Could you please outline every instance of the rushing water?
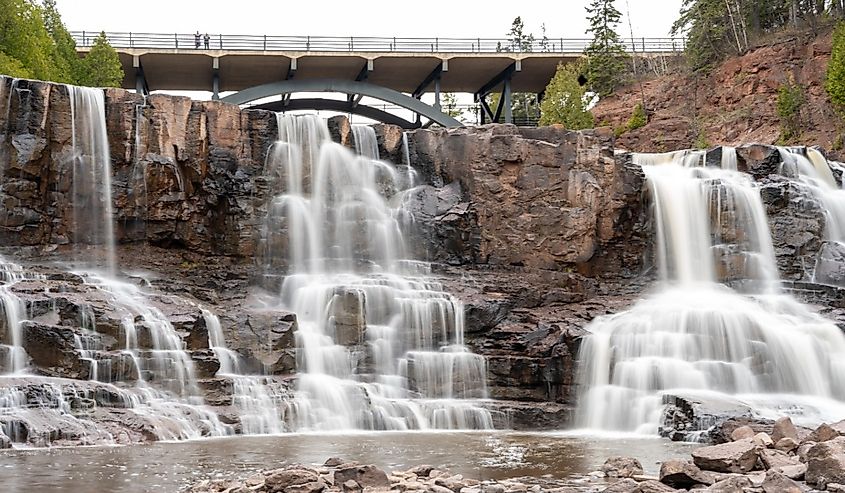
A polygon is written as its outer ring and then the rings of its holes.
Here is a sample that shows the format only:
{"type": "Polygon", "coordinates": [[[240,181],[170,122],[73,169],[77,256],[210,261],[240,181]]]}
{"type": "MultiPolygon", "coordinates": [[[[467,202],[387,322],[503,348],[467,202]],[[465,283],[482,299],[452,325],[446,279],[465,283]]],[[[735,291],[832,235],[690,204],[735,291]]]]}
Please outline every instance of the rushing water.
{"type": "Polygon", "coordinates": [[[329,140],[325,122],[313,116],[279,116],[280,140],[268,158],[266,173],[279,193],[270,204],[265,227],[264,263],[266,271],[282,271],[279,304],[297,314],[298,377],[296,397],[292,403],[293,430],[363,429],[388,430],[421,429],[465,429],[492,428],[492,417],[477,401],[486,397],[486,366],[483,357],[473,354],[463,345],[463,306],[429,275],[429,265],[409,259],[402,229],[409,219],[400,206],[408,180],[390,164],[379,160],[375,131],[369,127],[352,127],[358,155],[329,140]]]}
{"type": "Polygon", "coordinates": [[[845,338],[838,327],[780,291],[771,237],[757,186],[748,176],[736,171],[735,153],[723,154],[721,168],[704,167],[703,153],[695,150],[668,154],[635,156],[646,175],[654,212],[658,264],[662,281],[657,292],[624,312],[596,319],[588,328],[593,334],[584,341],[580,360],[586,363],[580,375],[586,390],[579,410],[579,423],[586,428],[657,433],[665,394],[692,394],[745,403],[763,417],[790,412],[798,422],[810,423],[839,418],[845,411],[845,338]],[[742,284],[743,295],[719,282],[739,279],[752,280],[742,284]]]}
{"type": "Polygon", "coordinates": [[[1,340],[6,357],[0,401],[0,424],[4,433],[16,442],[44,445],[70,436],[82,443],[118,443],[126,441],[126,437],[115,436],[108,427],[99,428],[79,410],[80,403],[123,409],[148,426],[149,433],[159,440],[185,439],[233,434],[232,427],[221,423],[216,413],[205,407],[199,390],[192,360],[171,322],[138,286],[117,279],[110,160],[105,121],[104,94],[102,90],[67,86],[71,105],[72,139],[71,145],[72,221],[68,224],[76,251],[86,270],[78,272],[88,286],[101,293],[121,319],[117,348],[107,347],[97,329],[97,322],[92,307],[81,306],[74,341],[89,382],[29,375],[26,367],[28,358],[22,345],[22,327],[27,317],[24,303],[11,289],[16,283],[38,277],[19,266],[5,261],[0,262],[0,303],[3,308],[5,335],[1,340]]]}
{"type": "Polygon", "coordinates": [[[98,246],[97,251],[104,252],[104,261],[106,272],[113,276],[116,271],[114,221],[111,180],[112,174],[106,125],[104,92],[100,89],[71,86],[67,86],[71,104],[73,181],[71,202],[73,209],[72,235],[75,245],[98,246]]]}
{"type": "Polygon", "coordinates": [[[468,478],[483,479],[501,479],[525,476],[537,477],[548,474],[556,478],[568,478],[593,472],[610,456],[638,456],[648,473],[656,474],[659,460],[688,457],[689,445],[651,439],[591,439],[563,437],[547,434],[525,434],[478,432],[426,433],[389,432],[350,434],[291,434],[281,437],[240,437],[176,443],[162,443],[138,447],[74,448],[28,451],[0,452],[0,482],[7,493],[115,491],[130,493],[174,492],[187,485],[208,478],[243,478],[256,471],[297,463],[320,465],[329,457],[341,457],[365,463],[372,463],[388,470],[399,470],[425,464],[445,467],[468,478]]]}

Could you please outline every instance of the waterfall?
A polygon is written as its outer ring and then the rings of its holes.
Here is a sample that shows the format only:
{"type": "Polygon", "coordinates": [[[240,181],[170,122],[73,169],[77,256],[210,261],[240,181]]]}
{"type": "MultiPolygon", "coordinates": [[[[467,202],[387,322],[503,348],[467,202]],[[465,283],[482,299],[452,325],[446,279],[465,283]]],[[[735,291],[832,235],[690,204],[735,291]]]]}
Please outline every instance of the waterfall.
{"type": "Polygon", "coordinates": [[[463,344],[463,305],[430,276],[429,265],[409,259],[401,225],[407,215],[400,209],[405,192],[402,178],[391,164],[379,160],[373,128],[353,126],[357,155],[338,144],[330,142],[325,122],[313,116],[279,116],[280,139],[268,157],[266,173],[277,186],[278,195],[271,200],[265,225],[264,265],[267,270],[283,270],[279,306],[297,313],[299,327],[296,333],[298,375],[296,396],[291,405],[291,428],[298,430],[357,429],[445,429],[492,428],[492,417],[477,400],[486,398],[486,366],[484,358],[469,351],[463,344]]]}
{"type": "Polygon", "coordinates": [[[269,377],[257,375],[248,375],[244,373],[240,356],[226,346],[222,328],[218,317],[213,313],[207,310],[202,311],[209,336],[209,345],[214,352],[220,362],[220,368],[215,375],[231,379],[233,387],[232,404],[238,412],[242,434],[278,434],[286,431],[284,423],[284,415],[287,409],[285,397],[275,393],[268,387],[269,377]]]}
{"type": "Polygon", "coordinates": [[[26,370],[27,362],[27,356],[23,346],[22,323],[26,317],[26,308],[24,302],[11,290],[12,286],[18,282],[39,277],[25,271],[22,266],[0,258],[0,307],[3,317],[0,321],[5,332],[5,337],[0,337],[0,342],[5,341],[5,344],[0,344],[0,348],[6,353],[5,364],[0,370],[5,370],[5,374],[20,374],[26,370]]]}
{"type": "Polygon", "coordinates": [[[73,243],[97,246],[103,250],[102,257],[107,272],[113,275],[116,270],[114,223],[111,182],[111,167],[105,116],[105,106],[104,93],[102,89],[68,86],[71,110],[72,134],[72,190],[73,222],[72,226],[73,243]]]}
{"type": "Polygon", "coordinates": [[[825,212],[825,236],[827,240],[841,243],[845,242],[845,189],[837,185],[836,181],[826,159],[818,150],[811,148],[794,148],[779,148],[782,159],[785,167],[792,168],[787,171],[797,174],[800,181],[823,204],[825,212]]]}
{"type": "Polygon", "coordinates": [[[661,279],[658,291],[624,312],[595,319],[588,328],[592,334],[584,340],[579,358],[582,363],[579,379],[584,388],[577,423],[587,428],[656,434],[660,424],[664,394],[692,394],[743,402],[761,416],[775,416],[789,411],[798,422],[811,423],[833,418],[845,408],[845,338],[837,326],[780,291],[770,233],[757,187],[750,177],[736,171],[735,153],[723,153],[721,167],[706,167],[701,150],[655,155],[635,155],[635,160],[644,169],[651,198],[656,229],[656,250],[661,279]],[[720,283],[749,279],[739,285],[745,295],[720,283]]]}
{"type": "Polygon", "coordinates": [[[368,125],[353,125],[352,127],[354,144],[355,144],[356,153],[369,159],[374,160],[380,159],[376,135],[374,129],[368,125]]]}

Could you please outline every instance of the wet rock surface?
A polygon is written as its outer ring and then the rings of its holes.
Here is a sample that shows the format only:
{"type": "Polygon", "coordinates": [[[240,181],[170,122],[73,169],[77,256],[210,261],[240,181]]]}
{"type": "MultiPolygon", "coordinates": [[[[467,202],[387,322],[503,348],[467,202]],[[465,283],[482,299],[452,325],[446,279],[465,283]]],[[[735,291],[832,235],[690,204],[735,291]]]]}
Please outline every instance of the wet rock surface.
{"type": "MultiPolygon", "coordinates": [[[[577,394],[578,349],[592,319],[622,311],[644,296],[654,280],[650,247],[653,225],[649,222],[643,174],[627,154],[614,152],[613,133],[605,129],[581,132],[496,125],[473,128],[413,131],[404,138],[420,185],[407,195],[407,207],[415,218],[412,234],[415,258],[434,261],[433,277],[465,304],[466,345],[486,358],[489,398],[498,425],[521,429],[562,428],[572,423],[577,394]]],[[[215,377],[220,363],[209,344],[202,307],[218,313],[227,346],[243,358],[250,373],[264,373],[284,388],[291,388],[296,370],[296,316],[266,301],[278,291],[279,279],[264,279],[260,259],[261,227],[271,188],[263,173],[265,156],[279,133],[274,113],[157,94],[146,99],[119,89],[106,92],[106,115],[112,161],[119,262],[123,277],[147,290],[154,305],[170,320],[197,368],[203,397],[225,423],[239,426],[232,404],[232,379],[215,377]]],[[[126,386],[139,376],[119,352],[126,335],[122,318],[104,294],[56,263],[86,255],[72,246],[69,170],[72,150],[69,99],[64,86],[20,80],[13,90],[1,146],[10,160],[0,184],[3,215],[0,244],[15,247],[3,252],[45,274],[46,280],[20,282],[13,287],[31,315],[22,332],[34,375],[89,380],[93,366],[79,353],[74,337],[92,339],[110,382],[126,386]],[[92,312],[96,335],[82,325],[82,317],[92,312]]],[[[777,148],[757,145],[738,148],[738,167],[760,182],[780,271],[792,293],[845,327],[845,292],[840,286],[842,251],[823,242],[824,215],[820,204],[781,168],[777,148]]],[[[803,437],[779,436],[769,446],[757,433],[772,433],[773,423],[753,419],[740,404],[695,401],[687,396],[667,396],[661,434],[677,440],[695,435],[716,442],[729,442],[736,427],[749,426],[754,444],[790,454],[800,454],[803,437]]],[[[331,317],[345,344],[359,347],[367,340],[361,300],[354,292],[338,293],[331,317]]],[[[402,131],[383,124],[375,129],[383,157],[401,163],[405,153],[402,131]]],[[[334,117],[328,124],[334,140],[354,146],[349,120],[334,117]]],[[[726,278],[741,279],[741,265],[728,264],[726,278]]],[[[142,425],[127,440],[151,439],[142,425]]],[[[141,346],[149,346],[144,325],[136,323],[141,346]]],[[[636,482],[641,491],[659,491],[655,482],[636,482]]],[[[349,491],[363,487],[355,477],[342,482],[349,491]]],[[[723,468],[748,468],[745,458],[723,468]]],[[[303,488],[320,488],[320,481],[305,481],[303,488]]],[[[819,443],[832,434],[823,429],[816,438],[819,443]]],[[[778,465],[794,476],[793,463],[778,465]]],[[[105,413],[120,415],[116,406],[105,413]]],[[[769,453],[772,464],[781,456],[769,453]]]]}

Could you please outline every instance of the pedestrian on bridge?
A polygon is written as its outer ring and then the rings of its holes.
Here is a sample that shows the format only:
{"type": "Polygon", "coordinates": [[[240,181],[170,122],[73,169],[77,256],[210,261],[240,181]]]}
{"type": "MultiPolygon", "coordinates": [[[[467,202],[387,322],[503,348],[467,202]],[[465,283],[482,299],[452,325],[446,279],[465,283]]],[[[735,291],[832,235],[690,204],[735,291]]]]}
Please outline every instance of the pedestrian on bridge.
{"type": "Polygon", "coordinates": [[[195,35],[195,48],[198,49],[200,48],[201,36],[200,32],[198,30],[195,35]]]}
{"type": "Polygon", "coordinates": [[[208,33],[205,33],[204,38],[203,36],[204,43],[204,47],[205,49],[209,49],[210,45],[210,37],[208,33]]]}

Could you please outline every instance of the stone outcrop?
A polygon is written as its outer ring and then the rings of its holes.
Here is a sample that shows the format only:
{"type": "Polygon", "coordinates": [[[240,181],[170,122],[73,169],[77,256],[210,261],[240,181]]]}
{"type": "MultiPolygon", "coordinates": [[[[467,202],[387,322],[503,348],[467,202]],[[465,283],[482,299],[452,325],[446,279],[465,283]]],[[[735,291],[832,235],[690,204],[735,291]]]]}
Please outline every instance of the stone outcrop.
{"type": "Polygon", "coordinates": [[[623,156],[614,156],[612,134],[602,131],[565,132],[552,127],[533,129],[508,126],[412,132],[409,139],[411,160],[433,189],[424,189],[412,197],[411,209],[422,223],[423,238],[437,238],[437,243],[427,245],[430,259],[452,263],[468,263],[552,270],[573,269],[585,274],[637,272],[642,259],[646,234],[639,198],[644,179],[640,169],[623,156]]]}
{"type": "Polygon", "coordinates": [[[600,101],[593,110],[596,122],[622,129],[631,116],[634,107],[644,99],[649,116],[647,126],[623,133],[617,140],[619,148],[643,152],[660,152],[701,146],[701,143],[739,145],[750,142],[776,144],[781,138],[781,123],[775,103],[780,87],[792,80],[802,87],[805,101],[800,110],[802,123],[801,139],[833,150],[840,135],[839,119],[824,89],[825,74],[831,51],[831,34],[829,28],[815,28],[802,32],[790,32],[766,40],[766,44],[754,48],[742,56],[728,58],[706,74],[690,74],[680,59],[653,60],[663,75],[655,77],[644,76],[642,82],[631,85],[600,101]]]}
{"type": "MultiPolygon", "coordinates": [[[[562,428],[570,421],[577,398],[578,351],[587,326],[595,317],[616,313],[640,298],[652,280],[651,231],[642,171],[626,153],[616,153],[613,133],[607,129],[572,132],[555,127],[533,129],[502,125],[455,129],[425,129],[404,133],[394,126],[375,126],[382,157],[403,165],[407,158],[417,171],[418,185],[403,199],[414,220],[410,243],[416,258],[435,261],[433,276],[465,304],[466,345],[486,358],[490,406],[498,421],[517,428],[562,428]]],[[[112,164],[119,263],[124,273],[144,272],[130,280],[150,289],[194,361],[204,396],[224,420],[238,426],[231,407],[232,382],[213,377],[220,364],[208,341],[209,333],[198,306],[206,306],[218,313],[228,347],[240,355],[251,373],[266,372],[285,387],[296,370],[296,315],[267,307],[267,290],[276,294],[280,282],[261,267],[262,227],[272,185],[264,173],[265,157],[279,133],[274,113],[163,95],[143,97],[119,89],[106,91],[106,118],[112,164]]],[[[35,263],[66,260],[73,250],[69,176],[72,148],[69,94],[65,86],[3,78],[0,106],[0,157],[9,160],[0,179],[0,242],[14,258],[35,263]]],[[[824,221],[821,205],[781,169],[778,149],[754,144],[737,149],[738,167],[760,182],[781,273],[800,298],[823,305],[822,313],[845,322],[845,291],[839,285],[842,251],[822,241],[824,221]],[[813,269],[830,285],[813,284],[813,269]]],[[[114,381],[129,382],[136,377],[118,349],[124,337],[121,320],[104,296],[73,274],[42,266],[47,281],[18,283],[15,288],[34,315],[24,328],[24,345],[38,374],[84,380],[91,377],[91,364],[79,353],[74,337],[91,336],[80,329],[80,318],[90,309],[96,322],[96,343],[114,381]]],[[[758,432],[771,432],[772,423],[754,421],[742,404],[705,402],[669,395],[660,433],[679,440],[717,424],[706,436],[717,442],[729,441],[733,430],[747,424],[760,447],[758,432]]],[[[336,293],[329,316],[344,345],[364,347],[366,341],[365,298],[352,291],[336,293]]],[[[328,123],[331,136],[342,145],[355,146],[350,121],[337,116],[328,123]]],[[[772,447],[789,455],[800,451],[801,437],[783,436],[772,447]]],[[[740,282],[743,268],[726,260],[725,279],[740,282]]],[[[149,331],[137,324],[141,346],[148,346],[149,331]]],[[[716,159],[721,150],[713,149],[707,159],[716,159]]]]}

